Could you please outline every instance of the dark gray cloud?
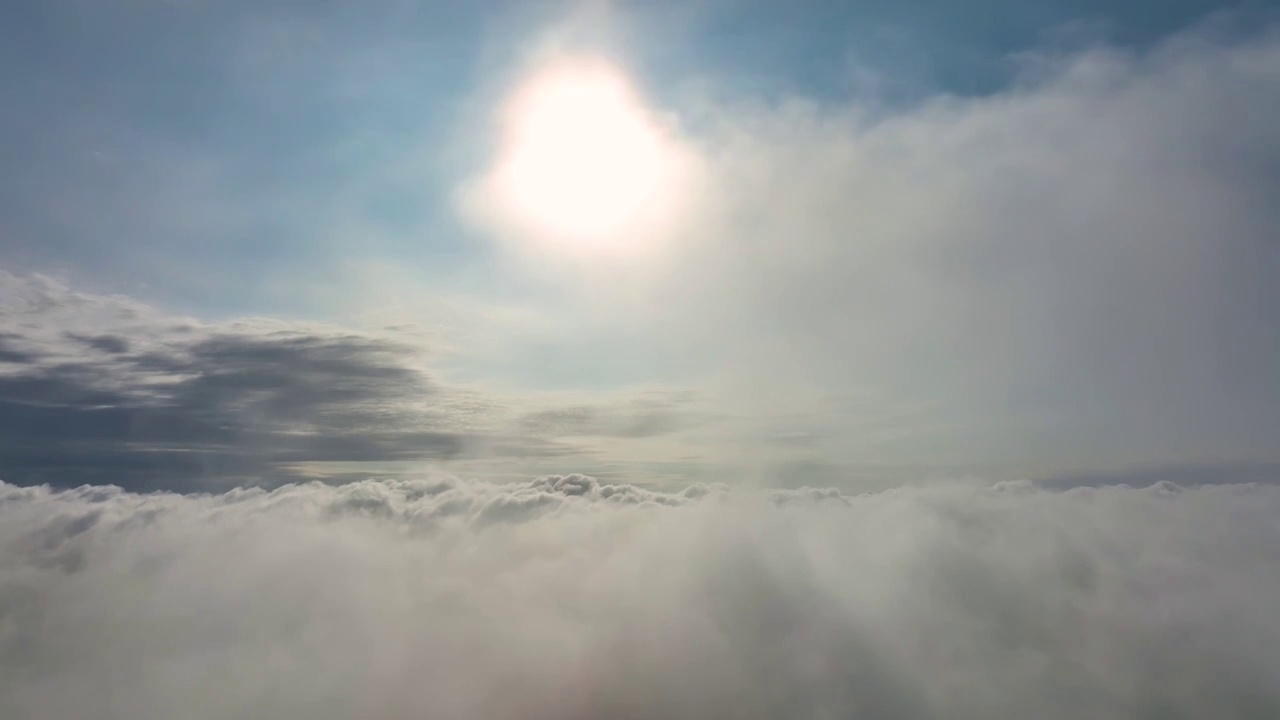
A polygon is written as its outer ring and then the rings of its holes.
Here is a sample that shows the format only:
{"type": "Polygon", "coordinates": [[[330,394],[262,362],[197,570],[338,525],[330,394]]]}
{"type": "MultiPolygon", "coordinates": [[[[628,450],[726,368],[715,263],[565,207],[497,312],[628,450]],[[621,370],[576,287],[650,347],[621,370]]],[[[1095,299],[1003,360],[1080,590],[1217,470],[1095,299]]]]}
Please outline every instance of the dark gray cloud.
{"type": "Polygon", "coordinates": [[[978,719],[1272,718],[1280,712],[1280,626],[1272,606],[1280,588],[1280,487],[1253,485],[1105,487],[1052,492],[1030,483],[902,489],[854,496],[818,489],[757,493],[703,486],[671,493],[565,474],[507,486],[442,476],[330,486],[317,483],[199,495],[133,494],[111,486],[62,491],[0,484],[0,716],[25,720],[53,718],[404,717],[469,718],[821,718],[978,719]]]}
{"type": "Polygon", "coordinates": [[[173,351],[121,357],[113,367],[26,362],[18,372],[0,378],[1,475],[16,481],[50,480],[62,485],[106,479],[132,486],[164,486],[175,473],[202,478],[252,480],[284,462],[383,460],[424,458],[447,459],[458,454],[466,440],[461,433],[413,427],[406,403],[430,404],[437,398],[426,380],[387,358],[391,350],[383,341],[340,337],[244,334],[209,337],[173,351]],[[173,377],[161,384],[156,377],[173,377]]]}
{"type": "Polygon", "coordinates": [[[110,335],[83,336],[72,333],[67,336],[74,340],[78,340],[87,346],[105,353],[120,354],[128,352],[129,348],[129,344],[126,339],[118,336],[110,335]]]}
{"type": "Polygon", "coordinates": [[[6,276],[6,287],[17,300],[0,317],[4,329],[0,378],[0,477],[19,483],[48,482],[64,486],[106,481],[137,489],[196,489],[233,483],[277,483],[291,476],[288,466],[304,463],[453,459],[466,450],[471,435],[452,421],[452,405],[465,399],[458,393],[447,393],[415,364],[423,351],[392,335],[362,334],[329,327],[252,322],[213,325],[173,321],[120,298],[80,295],[46,279],[6,276]],[[89,334],[80,328],[95,325],[104,330],[89,334]]]}
{"type": "Polygon", "coordinates": [[[400,464],[387,474],[402,474],[413,465],[487,461],[515,463],[521,475],[538,474],[529,463],[563,461],[574,469],[598,469],[602,475],[624,475],[622,467],[598,455],[582,437],[650,438],[681,428],[690,397],[678,392],[650,391],[584,406],[551,398],[535,403],[444,383],[423,367],[432,354],[410,330],[357,331],[336,326],[251,319],[213,324],[172,317],[123,297],[83,294],[42,276],[17,276],[0,271],[0,292],[10,301],[0,308],[0,479],[23,484],[47,483],[64,487],[107,482],[135,490],[199,490],[241,485],[275,485],[306,476],[336,481],[368,477],[374,470],[359,470],[360,463],[400,464]]]}
{"type": "Polygon", "coordinates": [[[1123,485],[1138,488],[1145,488],[1161,483],[1173,483],[1180,486],[1191,487],[1203,485],[1229,485],[1255,483],[1262,484],[1280,484],[1280,463],[1257,463],[1237,464],[1211,464],[1146,467],[1103,473],[1082,473],[1057,475],[1039,480],[1037,484],[1049,489],[1064,490],[1081,487],[1092,488],[1123,485]]]}
{"type": "Polygon", "coordinates": [[[688,406],[693,399],[688,392],[649,392],[640,397],[624,403],[601,403],[572,405],[526,413],[518,421],[519,426],[530,433],[564,436],[592,436],[626,438],[648,438],[672,433],[704,419],[690,414],[688,406]]]}
{"type": "Polygon", "coordinates": [[[20,336],[9,333],[0,333],[0,363],[7,363],[18,364],[27,363],[32,361],[36,358],[29,353],[10,346],[11,342],[20,336]]]}

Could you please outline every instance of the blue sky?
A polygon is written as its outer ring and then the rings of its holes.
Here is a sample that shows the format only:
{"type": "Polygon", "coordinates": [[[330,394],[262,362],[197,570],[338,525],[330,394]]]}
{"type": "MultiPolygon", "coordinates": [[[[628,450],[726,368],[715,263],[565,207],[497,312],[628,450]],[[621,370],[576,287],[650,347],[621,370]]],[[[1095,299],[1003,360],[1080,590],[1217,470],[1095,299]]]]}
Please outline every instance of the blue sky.
{"type": "Polygon", "coordinates": [[[48,457],[81,444],[89,393],[130,418],[199,415],[189,435],[92,435],[95,451],[145,467],[137,445],[177,455],[199,445],[217,467],[200,472],[246,482],[288,468],[466,460],[473,471],[587,470],[663,480],[674,474],[879,483],[970,474],[1041,477],[1191,464],[1249,467],[1280,461],[1269,442],[1280,429],[1276,167],[1280,45],[1274,11],[1261,2],[919,2],[474,3],[94,2],[12,2],[0,11],[0,269],[7,271],[8,380],[16,384],[5,422],[21,429],[9,475],[73,483],[76,473],[48,457]],[[705,167],[712,188],[666,244],[635,261],[522,250],[458,199],[489,164],[495,138],[486,119],[529,69],[530,52],[546,42],[618,63],[649,107],[676,119],[676,141],[705,167]],[[364,444],[346,454],[266,447],[299,422],[364,444]],[[155,390],[155,367],[208,380],[175,394],[155,390]],[[335,379],[365,373],[394,384],[327,397],[335,379]],[[130,312],[197,328],[186,342],[129,319],[130,312]],[[146,350],[106,359],[79,337],[110,337],[146,350]],[[278,349],[274,369],[246,359],[276,340],[273,331],[310,339],[278,349]],[[408,450],[424,434],[462,448],[442,455],[408,450]],[[260,439],[199,435],[263,422],[260,439]],[[305,384],[288,386],[291,363],[315,372],[305,384]],[[109,322],[71,310],[89,304],[109,322]],[[61,411],[36,423],[34,407],[61,411]]]}
{"type": "MultiPolygon", "coordinates": [[[[11,138],[7,167],[27,169],[6,178],[6,256],[29,269],[59,268],[106,283],[144,284],[153,296],[198,312],[309,311],[307,304],[276,296],[270,275],[314,271],[352,254],[418,263],[424,269],[484,266],[484,251],[468,243],[441,203],[467,152],[449,145],[477,85],[503,63],[505,48],[574,7],[558,3],[198,3],[137,2],[107,6],[80,2],[18,3],[4,10],[5,134],[11,138]],[[332,199],[356,185],[353,213],[376,233],[325,241],[325,212],[332,199]],[[150,206],[162,202],[169,191],[215,217],[193,229],[150,206]],[[83,222],[47,207],[48,195],[62,193],[75,203],[81,193],[110,206],[83,222]],[[426,146],[432,161],[409,177],[389,178],[380,173],[393,159],[426,146]],[[225,280],[210,284],[206,272],[216,268],[225,280]],[[186,277],[194,265],[207,281],[186,277]]],[[[976,8],[960,3],[725,2],[617,4],[625,32],[586,38],[592,45],[612,45],[662,98],[697,78],[714,83],[722,91],[771,100],[791,93],[835,101],[873,89],[859,85],[857,68],[881,76],[876,90],[893,101],[908,102],[940,93],[983,94],[1004,88],[1016,70],[1010,54],[1107,41],[1141,48],[1235,6],[1199,0],[1172,2],[995,3],[976,8]]]]}

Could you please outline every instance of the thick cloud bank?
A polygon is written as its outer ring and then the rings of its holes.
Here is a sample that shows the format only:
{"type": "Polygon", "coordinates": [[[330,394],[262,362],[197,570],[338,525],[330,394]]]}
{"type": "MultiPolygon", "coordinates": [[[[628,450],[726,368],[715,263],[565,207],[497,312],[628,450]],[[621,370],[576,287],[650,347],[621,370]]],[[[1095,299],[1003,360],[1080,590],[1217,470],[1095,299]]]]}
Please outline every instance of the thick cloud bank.
{"type": "Polygon", "coordinates": [[[1280,627],[1272,603],[1280,594],[1280,487],[1251,485],[1082,488],[1058,494],[1027,485],[903,490],[854,497],[821,490],[751,495],[703,485],[668,494],[568,475],[508,486],[440,479],[236,490],[222,495],[139,495],[104,486],[65,491],[0,485],[0,716],[11,719],[300,717],[315,718],[1265,718],[1280,714],[1280,627]]]}

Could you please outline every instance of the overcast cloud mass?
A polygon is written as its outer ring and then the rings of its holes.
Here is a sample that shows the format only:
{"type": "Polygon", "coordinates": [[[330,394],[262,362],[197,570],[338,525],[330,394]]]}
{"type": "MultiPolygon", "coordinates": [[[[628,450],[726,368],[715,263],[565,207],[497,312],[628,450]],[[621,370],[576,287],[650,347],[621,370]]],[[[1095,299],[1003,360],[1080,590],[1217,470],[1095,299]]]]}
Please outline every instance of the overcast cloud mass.
{"type": "Polygon", "coordinates": [[[612,2],[47,2],[0,7],[0,719],[87,718],[702,718],[1245,719],[1280,718],[1280,283],[1280,16],[1267,2],[1206,0],[915,2],[612,2]]]}

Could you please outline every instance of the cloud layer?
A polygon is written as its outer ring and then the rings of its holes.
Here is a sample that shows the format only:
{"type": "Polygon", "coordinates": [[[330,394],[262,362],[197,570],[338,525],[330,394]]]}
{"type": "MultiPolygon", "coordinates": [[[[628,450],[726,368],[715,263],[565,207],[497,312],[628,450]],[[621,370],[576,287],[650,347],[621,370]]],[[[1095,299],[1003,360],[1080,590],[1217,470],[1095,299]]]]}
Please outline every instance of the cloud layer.
{"type": "Polygon", "coordinates": [[[278,484],[330,463],[350,467],[364,462],[438,464],[470,458],[517,463],[527,472],[531,458],[562,458],[578,467],[610,464],[590,457],[593,448],[581,438],[655,438],[680,426],[676,411],[690,396],[664,391],[602,394],[588,402],[568,395],[538,400],[444,382],[425,367],[434,358],[430,341],[411,328],[359,330],[324,324],[251,318],[211,323],[168,315],[124,297],[80,293],[43,276],[18,276],[0,272],[0,443],[0,479],[27,484],[116,483],[132,489],[190,490],[278,484]]]}
{"type": "Polygon", "coordinates": [[[1269,600],[1280,594],[1280,488],[1251,485],[1082,489],[1056,494],[1025,485],[903,490],[854,497],[822,490],[746,494],[702,485],[672,495],[601,483],[583,476],[556,476],[513,487],[441,478],[233,491],[222,495],[136,495],[106,486],[65,491],[0,485],[0,715],[9,718],[327,717],[542,718],[1264,718],[1280,713],[1280,629],[1269,600]]]}
{"type": "Polygon", "coordinates": [[[125,298],[79,294],[46,278],[5,275],[0,276],[7,302],[0,316],[4,354],[0,370],[0,419],[5,451],[0,473],[12,481],[130,481],[137,487],[168,487],[166,479],[179,474],[198,484],[201,479],[257,481],[281,464],[306,461],[453,457],[462,451],[468,435],[444,409],[459,398],[443,398],[427,375],[413,366],[414,350],[407,337],[353,333],[332,327],[256,320],[212,325],[166,316],[125,298]]]}

